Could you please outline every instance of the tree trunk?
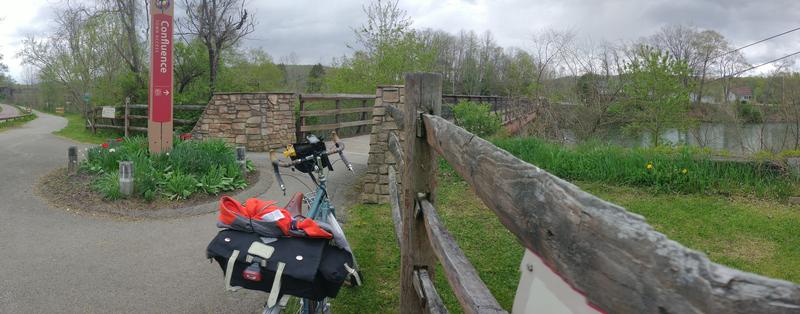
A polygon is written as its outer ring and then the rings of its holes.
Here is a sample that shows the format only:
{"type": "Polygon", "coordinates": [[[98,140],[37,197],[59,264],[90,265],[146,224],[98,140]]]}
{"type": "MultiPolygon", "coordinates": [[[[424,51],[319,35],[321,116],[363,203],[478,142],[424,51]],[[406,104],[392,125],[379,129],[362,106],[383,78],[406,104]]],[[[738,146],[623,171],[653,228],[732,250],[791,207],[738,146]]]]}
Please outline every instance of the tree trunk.
{"type": "Polygon", "coordinates": [[[213,95],[216,89],[216,81],[218,69],[218,56],[217,52],[212,48],[208,48],[209,58],[209,91],[210,95],[209,96],[213,95]]]}

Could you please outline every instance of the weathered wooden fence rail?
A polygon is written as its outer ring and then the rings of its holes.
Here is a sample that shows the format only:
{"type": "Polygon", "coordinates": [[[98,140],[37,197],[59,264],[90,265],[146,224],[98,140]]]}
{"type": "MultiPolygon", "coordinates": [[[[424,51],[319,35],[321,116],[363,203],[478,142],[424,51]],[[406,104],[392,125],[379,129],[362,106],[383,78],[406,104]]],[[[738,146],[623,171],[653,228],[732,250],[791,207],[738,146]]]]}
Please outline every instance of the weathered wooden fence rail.
{"type": "Polygon", "coordinates": [[[443,157],[472,188],[478,196],[525,248],[539,257],[543,263],[573,289],[581,294],[587,309],[612,313],[800,313],[800,285],[736,270],[709,261],[705,255],[689,249],[657,232],[640,216],[628,212],[623,208],[600,199],[557,177],[516,157],[439,116],[441,112],[441,75],[420,73],[406,75],[406,100],[402,108],[388,109],[387,113],[395,119],[400,130],[388,137],[388,149],[397,161],[397,168],[389,165],[389,185],[392,215],[401,252],[401,312],[406,313],[442,313],[446,311],[432,281],[436,263],[440,263],[447,279],[464,311],[468,313],[505,313],[440,220],[436,210],[437,155],[443,157]]]}
{"type": "MultiPolygon", "coordinates": [[[[86,115],[87,119],[86,128],[92,129],[93,133],[98,129],[111,129],[122,130],[127,137],[130,131],[147,132],[147,126],[132,126],[130,122],[136,120],[140,121],[149,119],[148,115],[139,115],[131,114],[130,110],[135,109],[139,110],[144,109],[145,111],[149,108],[147,104],[129,104],[131,105],[113,106],[115,112],[121,112],[121,114],[115,114],[115,118],[106,118],[99,114],[103,110],[103,106],[92,108],[86,115]]],[[[206,105],[174,105],[172,110],[179,111],[203,111],[206,105]]],[[[194,125],[197,120],[173,118],[174,125],[194,125]]]]}
{"type": "Polygon", "coordinates": [[[375,100],[375,95],[353,94],[298,94],[299,106],[299,114],[296,121],[296,138],[301,140],[308,131],[335,130],[339,133],[339,128],[358,127],[353,133],[360,134],[366,129],[365,126],[372,125],[372,120],[370,114],[373,109],[370,102],[375,100]],[[307,103],[318,102],[330,102],[334,102],[334,109],[326,109],[308,110],[307,103]],[[306,117],[333,117],[333,121],[324,121],[318,124],[309,125],[306,117]],[[351,121],[340,121],[341,115],[351,114],[355,114],[360,113],[359,118],[355,120],[349,119],[351,121]],[[342,108],[342,103],[355,101],[361,104],[359,107],[342,108]]]}

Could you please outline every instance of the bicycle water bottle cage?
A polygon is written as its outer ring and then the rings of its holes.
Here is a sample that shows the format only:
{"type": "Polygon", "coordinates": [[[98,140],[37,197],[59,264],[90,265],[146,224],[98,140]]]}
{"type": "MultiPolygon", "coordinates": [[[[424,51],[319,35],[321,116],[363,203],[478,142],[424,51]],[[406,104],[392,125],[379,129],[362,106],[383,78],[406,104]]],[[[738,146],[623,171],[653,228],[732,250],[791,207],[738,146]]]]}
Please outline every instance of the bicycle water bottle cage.
{"type": "MultiPolygon", "coordinates": [[[[323,167],[327,167],[332,171],[332,166],[328,158],[324,153],[326,152],[326,147],[324,141],[311,134],[302,142],[292,144],[295,154],[289,157],[293,160],[296,160],[305,158],[309,156],[316,155],[321,157],[323,167]]],[[[299,171],[305,173],[310,173],[314,171],[315,165],[315,160],[311,159],[303,162],[294,167],[299,171]]]]}

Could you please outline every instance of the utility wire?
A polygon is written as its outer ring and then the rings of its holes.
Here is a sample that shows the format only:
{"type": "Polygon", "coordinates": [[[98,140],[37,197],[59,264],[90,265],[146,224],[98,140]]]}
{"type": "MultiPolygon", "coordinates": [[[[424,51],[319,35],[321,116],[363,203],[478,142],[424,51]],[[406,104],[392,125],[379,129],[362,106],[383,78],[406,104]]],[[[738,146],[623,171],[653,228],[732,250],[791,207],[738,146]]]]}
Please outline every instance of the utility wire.
{"type": "Polygon", "coordinates": [[[762,66],[776,62],[796,55],[800,54],[800,50],[795,52],[776,59],[753,66],[750,67],[744,70],[728,75],[712,80],[712,82],[715,81],[736,76],[762,66]]]}
{"type": "Polygon", "coordinates": [[[746,45],[715,56],[710,59],[716,59],[727,55],[741,50],[755,45],[784,35],[800,30],[800,27],[798,27],[793,29],[762,39],[757,41],[746,45]]]}

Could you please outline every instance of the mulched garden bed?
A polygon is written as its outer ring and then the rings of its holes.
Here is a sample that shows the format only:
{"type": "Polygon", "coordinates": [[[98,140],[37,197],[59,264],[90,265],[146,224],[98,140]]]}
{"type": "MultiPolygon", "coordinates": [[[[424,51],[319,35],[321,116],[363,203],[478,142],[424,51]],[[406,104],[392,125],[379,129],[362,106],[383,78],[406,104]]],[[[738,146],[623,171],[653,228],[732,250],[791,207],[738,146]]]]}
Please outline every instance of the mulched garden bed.
{"type": "Polygon", "coordinates": [[[71,176],[66,175],[66,168],[60,168],[53,171],[40,179],[37,191],[39,195],[45,199],[54,207],[76,212],[97,213],[126,216],[136,218],[171,217],[183,214],[199,214],[209,212],[209,210],[186,210],[197,206],[215,202],[223,195],[234,195],[254,186],[259,180],[259,170],[249,172],[246,177],[248,188],[230,191],[216,195],[211,195],[203,193],[196,193],[184,200],[171,200],[163,197],[159,197],[150,202],[134,197],[112,201],[104,200],[102,195],[92,189],[91,184],[94,176],[83,171],[71,176]]]}

